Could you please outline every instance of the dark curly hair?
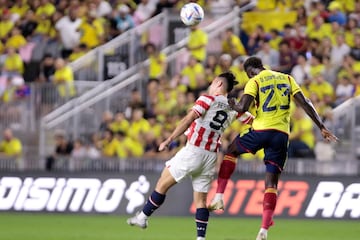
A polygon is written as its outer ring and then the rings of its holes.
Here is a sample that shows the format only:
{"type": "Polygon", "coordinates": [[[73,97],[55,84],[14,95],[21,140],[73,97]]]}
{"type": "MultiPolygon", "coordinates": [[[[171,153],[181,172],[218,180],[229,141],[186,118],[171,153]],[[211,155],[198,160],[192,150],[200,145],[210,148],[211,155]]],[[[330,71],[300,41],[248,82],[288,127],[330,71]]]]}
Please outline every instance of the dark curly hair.
{"type": "Polygon", "coordinates": [[[235,85],[239,83],[236,80],[236,79],[235,75],[231,72],[224,72],[217,76],[225,79],[226,79],[226,88],[227,92],[231,92],[234,86],[235,85]]]}

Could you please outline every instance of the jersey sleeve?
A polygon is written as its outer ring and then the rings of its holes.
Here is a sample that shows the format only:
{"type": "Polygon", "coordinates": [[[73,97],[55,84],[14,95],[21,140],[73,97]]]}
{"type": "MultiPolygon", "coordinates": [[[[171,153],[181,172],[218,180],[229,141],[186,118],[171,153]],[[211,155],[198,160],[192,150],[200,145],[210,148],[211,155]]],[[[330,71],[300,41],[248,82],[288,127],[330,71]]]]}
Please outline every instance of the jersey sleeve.
{"type": "Polygon", "coordinates": [[[291,88],[291,94],[294,95],[299,92],[301,91],[301,89],[295,80],[292,76],[288,75],[289,80],[291,88]]]}
{"type": "Polygon", "coordinates": [[[244,93],[245,94],[247,94],[253,96],[255,99],[258,94],[258,90],[259,86],[255,78],[251,78],[245,86],[244,93]]]}
{"type": "Polygon", "coordinates": [[[209,109],[211,104],[214,100],[214,97],[212,96],[206,95],[202,95],[196,100],[195,104],[192,108],[192,110],[196,112],[199,117],[204,115],[205,112],[209,109]]]}

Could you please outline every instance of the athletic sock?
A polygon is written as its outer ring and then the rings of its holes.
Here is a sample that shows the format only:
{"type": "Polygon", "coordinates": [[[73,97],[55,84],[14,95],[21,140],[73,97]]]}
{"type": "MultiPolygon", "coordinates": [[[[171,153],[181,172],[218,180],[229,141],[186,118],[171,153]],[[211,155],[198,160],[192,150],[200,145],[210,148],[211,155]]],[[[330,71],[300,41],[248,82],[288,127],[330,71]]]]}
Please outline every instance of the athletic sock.
{"type": "Polygon", "coordinates": [[[195,219],[197,228],[197,237],[201,237],[205,238],[206,232],[209,216],[209,210],[206,208],[197,208],[196,211],[195,219]]]}
{"type": "Polygon", "coordinates": [[[158,193],[159,192],[153,191],[153,193],[149,196],[148,200],[144,206],[142,211],[145,215],[149,217],[155,210],[159,208],[164,201],[166,196],[166,195],[158,193]]]}
{"type": "Polygon", "coordinates": [[[265,191],[263,202],[263,210],[262,223],[261,227],[265,229],[267,229],[271,226],[273,225],[273,219],[274,211],[276,206],[277,196],[277,189],[273,188],[267,188],[265,191]]]}
{"type": "Polygon", "coordinates": [[[218,176],[217,185],[217,193],[224,193],[227,183],[235,169],[237,159],[238,158],[232,155],[226,154],[224,157],[222,162],[220,168],[218,176]]]}

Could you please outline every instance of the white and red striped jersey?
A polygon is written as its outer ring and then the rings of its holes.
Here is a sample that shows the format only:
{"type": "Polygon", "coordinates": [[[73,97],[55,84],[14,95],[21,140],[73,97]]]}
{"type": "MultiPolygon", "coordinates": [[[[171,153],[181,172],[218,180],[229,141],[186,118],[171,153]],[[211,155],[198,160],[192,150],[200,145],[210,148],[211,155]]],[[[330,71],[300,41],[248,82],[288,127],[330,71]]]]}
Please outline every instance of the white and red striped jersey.
{"type": "Polygon", "coordinates": [[[207,95],[202,95],[196,100],[195,104],[192,108],[199,116],[191,125],[187,130],[185,134],[189,143],[193,145],[197,146],[206,150],[216,152],[220,145],[220,138],[225,129],[232,123],[235,118],[240,118],[241,114],[239,114],[235,111],[230,108],[227,97],[220,95],[213,96],[207,95]]]}

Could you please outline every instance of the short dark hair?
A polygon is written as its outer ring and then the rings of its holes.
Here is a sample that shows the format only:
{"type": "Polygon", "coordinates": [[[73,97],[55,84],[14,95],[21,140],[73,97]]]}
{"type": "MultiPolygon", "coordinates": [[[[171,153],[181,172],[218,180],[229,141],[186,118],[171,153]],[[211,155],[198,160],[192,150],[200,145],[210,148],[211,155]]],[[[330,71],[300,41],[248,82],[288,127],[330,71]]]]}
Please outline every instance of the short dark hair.
{"type": "Polygon", "coordinates": [[[217,76],[225,79],[226,79],[227,86],[226,87],[227,92],[231,92],[234,86],[235,85],[239,83],[236,80],[236,79],[235,75],[231,72],[224,72],[220,74],[217,76]]]}
{"type": "Polygon", "coordinates": [[[244,63],[244,68],[245,70],[249,68],[250,67],[260,69],[264,68],[262,62],[262,60],[260,58],[252,56],[253,57],[249,57],[244,63]]]}

